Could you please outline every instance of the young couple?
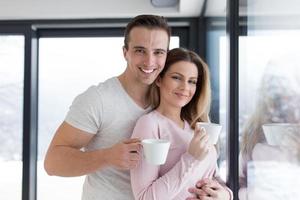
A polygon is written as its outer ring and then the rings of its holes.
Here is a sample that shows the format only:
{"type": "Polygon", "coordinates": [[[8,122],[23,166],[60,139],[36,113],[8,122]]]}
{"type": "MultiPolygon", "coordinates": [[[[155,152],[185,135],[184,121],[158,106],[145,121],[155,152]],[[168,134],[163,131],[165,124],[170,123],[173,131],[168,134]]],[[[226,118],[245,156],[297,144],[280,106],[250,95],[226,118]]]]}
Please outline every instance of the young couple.
{"type": "Polygon", "coordinates": [[[164,17],[152,15],[141,15],[134,18],[126,27],[123,53],[127,63],[126,69],[120,76],[111,78],[97,86],[93,86],[75,98],[65,119],[56,132],[48,150],[45,160],[45,169],[49,175],[66,176],[76,176],[87,175],[84,183],[82,200],[109,199],[131,200],[135,199],[200,199],[227,200],[232,199],[231,191],[220,181],[216,181],[216,152],[214,147],[207,144],[208,136],[202,131],[194,130],[196,121],[208,121],[208,115],[210,103],[210,94],[209,73],[206,64],[193,52],[182,49],[175,49],[168,52],[170,37],[170,29],[164,17]],[[149,137],[166,138],[172,142],[166,164],[159,167],[149,166],[143,161],[140,139],[149,137]],[[130,173],[131,169],[131,185],[130,182],[130,173]]]}

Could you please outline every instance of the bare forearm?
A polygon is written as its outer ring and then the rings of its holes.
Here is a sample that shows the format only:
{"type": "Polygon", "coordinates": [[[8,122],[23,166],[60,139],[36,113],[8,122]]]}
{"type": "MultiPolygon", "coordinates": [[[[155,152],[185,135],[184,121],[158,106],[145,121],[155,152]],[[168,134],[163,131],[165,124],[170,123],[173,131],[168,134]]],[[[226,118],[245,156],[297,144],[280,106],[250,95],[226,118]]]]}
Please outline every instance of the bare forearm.
{"type": "Polygon", "coordinates": [[[96,150],[97,151],[84,152],[74,148],[65,146],[56,146],[49,150],[46,157],[44,165],[47,172],[50,175],[62,176],[67,177],[80,176],[88,174],[104,168],[108,165],[106,161],[105,156],[106,149],[96,150]]]}

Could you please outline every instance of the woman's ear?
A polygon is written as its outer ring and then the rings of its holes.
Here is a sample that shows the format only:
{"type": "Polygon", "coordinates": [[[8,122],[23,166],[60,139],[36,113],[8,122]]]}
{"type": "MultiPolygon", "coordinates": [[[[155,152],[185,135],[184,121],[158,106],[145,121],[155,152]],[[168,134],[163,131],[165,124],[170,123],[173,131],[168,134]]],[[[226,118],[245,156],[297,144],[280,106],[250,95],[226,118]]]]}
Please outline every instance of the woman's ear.
{"type": "Polygon", "coordinates": [[[156,86],[159,87],[160,87],[161,83],[161,77],[159,75],[155,81],[156,86]]]}

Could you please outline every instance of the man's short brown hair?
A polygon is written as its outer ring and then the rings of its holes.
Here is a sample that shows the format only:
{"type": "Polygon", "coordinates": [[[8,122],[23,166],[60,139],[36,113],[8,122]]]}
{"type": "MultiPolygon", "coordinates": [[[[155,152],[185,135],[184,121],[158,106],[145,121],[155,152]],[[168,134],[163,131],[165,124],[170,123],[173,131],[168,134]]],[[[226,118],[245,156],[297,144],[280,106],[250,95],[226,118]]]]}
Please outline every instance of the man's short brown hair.
{"type": "Polygon", "coordinates": [[[162,17],[164,16],[152,15],[139,15],[135,17],[127,24],[125,31],[124,40],[124,46],[127,50],[128,48],[128,43],[130,39],[129,36],[131,30],[135,27],[143,27],[151,29],[160,29],[165,30],[168,35],[168,40],[169,38],[168,45],[170,41],[171,31],[171,30],[167,22],[166,18],[162,17]]]}

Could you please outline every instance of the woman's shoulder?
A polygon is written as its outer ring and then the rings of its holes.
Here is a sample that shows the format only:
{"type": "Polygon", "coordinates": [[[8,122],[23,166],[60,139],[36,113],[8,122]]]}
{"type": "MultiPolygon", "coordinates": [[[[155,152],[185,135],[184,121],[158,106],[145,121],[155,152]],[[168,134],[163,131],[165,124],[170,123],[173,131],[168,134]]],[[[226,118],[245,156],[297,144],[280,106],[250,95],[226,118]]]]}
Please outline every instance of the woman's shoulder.
{"type": "Polygon", "coordinates": [[[154,113],[150,112],[150,113],[144,115],[139,118],[136,123],[135,128],[134,128],[132,137],[147,138],[156,138],[159,125],[158,126],[158,121],[156,116],[154,113]]]}
{"type": "Polygon", "coordinates": [[[145,123],[147,125],[152,125],[157,124],[159,116],[157,115],[156,111],[152,111],[142,116],[138,119],[137,123],[145,123]]]}

